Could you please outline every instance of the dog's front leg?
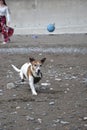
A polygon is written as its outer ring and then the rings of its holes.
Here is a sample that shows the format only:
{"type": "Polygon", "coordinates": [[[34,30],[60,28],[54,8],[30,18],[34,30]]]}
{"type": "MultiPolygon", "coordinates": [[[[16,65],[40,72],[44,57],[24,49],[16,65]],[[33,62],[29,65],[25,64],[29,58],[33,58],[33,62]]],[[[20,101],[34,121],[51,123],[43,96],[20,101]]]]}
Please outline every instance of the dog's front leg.
{"type": "Polygon", "coordinates": [[[33,95],[37,95],[37,93],[34,86],[34,81],[32,80],[34,80],[32,76],[30,76],[29,79],[29,84],[33,95]]]}

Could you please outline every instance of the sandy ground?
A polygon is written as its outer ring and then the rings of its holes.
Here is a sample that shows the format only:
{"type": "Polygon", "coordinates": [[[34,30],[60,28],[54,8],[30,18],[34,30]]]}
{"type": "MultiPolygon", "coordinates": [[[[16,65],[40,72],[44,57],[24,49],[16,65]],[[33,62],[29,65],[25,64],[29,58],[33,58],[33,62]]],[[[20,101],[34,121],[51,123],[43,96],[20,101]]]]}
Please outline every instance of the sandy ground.
{"type": "Polygon", "coordinates": [[[4,46],[0,41],[0,130],[87,130],[87,52],[83,53],[73,51],[72,53],[68,52],[63,53],[64,47],[71,48],[75,48],[79,49],[87,48],[87,34],[81,34],[75,35],[56,35],[38,36],[34,35],[26,36],[13,36],[10,43],[4,46]],[[42,80],[36,85],[38,95],[33,97],[27,81],[23,85],[20,81],[18,74],[12,69],[11,64],[13,64],[20,68],[22,64],[28,61],[29,55],[37,59],[42,59],[40,58],[46,57],[47,58],[42,68],[43,76],[42,80]],[[23,52],[22,54],[18,54],[12,53],[12,49],[10,52],[2,52],[3,49],[15,48],[15,50],[18,48],[30,48],[32,47],[34,51],[31,51],[27,53],[23,52]],[[62,53],[57,52],[52,52],[36,51],[35,48],[37,47],[43,50],[51,48],[62,48],[62,53]]]}

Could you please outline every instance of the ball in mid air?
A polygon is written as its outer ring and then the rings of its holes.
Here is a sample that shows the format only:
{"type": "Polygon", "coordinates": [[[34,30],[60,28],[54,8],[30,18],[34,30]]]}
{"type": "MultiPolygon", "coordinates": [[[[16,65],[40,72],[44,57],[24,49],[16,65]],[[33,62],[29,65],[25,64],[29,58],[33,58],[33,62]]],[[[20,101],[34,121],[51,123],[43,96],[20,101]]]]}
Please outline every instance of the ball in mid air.
{"type": "Polygon", "coordinates": [[[50,32],[53,32],[55,29],[55,24],[50,24],[47,26],[47,30],[50,32]]]}

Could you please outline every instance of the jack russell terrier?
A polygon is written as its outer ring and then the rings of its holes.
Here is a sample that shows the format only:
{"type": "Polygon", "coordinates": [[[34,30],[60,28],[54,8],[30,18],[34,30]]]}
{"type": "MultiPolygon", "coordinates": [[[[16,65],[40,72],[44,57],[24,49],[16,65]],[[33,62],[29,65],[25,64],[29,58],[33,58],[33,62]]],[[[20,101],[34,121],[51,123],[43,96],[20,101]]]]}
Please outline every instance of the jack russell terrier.
{"type": "Polygon", "coordinates": [[[22,65],[21,69],[18,69],[16,66],[12,65],[12,66],[16,72],[17,71],[20,75],[21,80],[23,83],[25,79],[28,79],[31,90],[33,95],[37,95],[37,92],[36,92],[34,84],[40,81],[42,77],[41,67],[44,62],[45,62],[46,58],[44,58],[40,60],[36,60],[33,58],[29,58],[30,62],[28,63],[24,63],[26,64],[22,65]]]}

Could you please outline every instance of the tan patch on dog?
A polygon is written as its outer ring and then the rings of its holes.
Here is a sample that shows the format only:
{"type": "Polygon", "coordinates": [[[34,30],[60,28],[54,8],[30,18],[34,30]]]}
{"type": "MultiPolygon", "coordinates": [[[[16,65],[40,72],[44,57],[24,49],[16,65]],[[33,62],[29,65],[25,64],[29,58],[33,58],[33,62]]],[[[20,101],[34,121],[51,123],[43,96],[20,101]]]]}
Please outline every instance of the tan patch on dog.
{"type": "Polygon", "coordinates": [[[32,76],[31,66],[29,66],[27,72],[27,73],[28,78],[31,74],[32,76]]]}

